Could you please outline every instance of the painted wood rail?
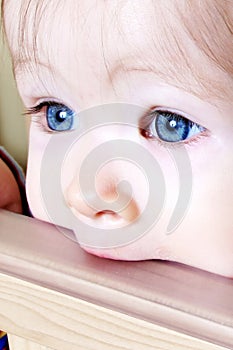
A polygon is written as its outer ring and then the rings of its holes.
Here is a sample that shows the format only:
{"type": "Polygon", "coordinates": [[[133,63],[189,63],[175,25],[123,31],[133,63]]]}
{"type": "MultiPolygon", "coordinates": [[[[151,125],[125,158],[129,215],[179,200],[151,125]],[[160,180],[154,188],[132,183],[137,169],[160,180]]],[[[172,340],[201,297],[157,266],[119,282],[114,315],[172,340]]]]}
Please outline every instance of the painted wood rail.
{"type": "Polygon", "coordinates": [[[78,244],[60,232],[52,225],[4,211],[0,211],[0,328],[8,332],[10,341],[11,350],[79,349],[88,350],[117,350],[122,349],[157,350],[233,349],[233,280],[229,279],[179,264],[160,261],[126,262],[106,260],[89,255],[79,248],[78,244]]]}

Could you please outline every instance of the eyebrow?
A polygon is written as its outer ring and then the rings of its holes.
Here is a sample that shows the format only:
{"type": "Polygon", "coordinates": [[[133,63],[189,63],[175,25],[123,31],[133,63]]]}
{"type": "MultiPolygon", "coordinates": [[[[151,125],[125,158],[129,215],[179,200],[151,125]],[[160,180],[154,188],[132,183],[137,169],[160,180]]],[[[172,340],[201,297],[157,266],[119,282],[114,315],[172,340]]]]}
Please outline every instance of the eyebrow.
{"type": "MultiPolygon", "coordinates": [[[[219,72],[223,79],[218,81],[217,83],[210,79],[210,78],[207,72],[204,77],[204,75],[199,74],[199,72],[194,73],[190,68],[189,73],[189,77],[182,68],[179,71],[175,69],[170,71],[166,67],[153,64],[149,63],[145,64],[142,60],[135,64],[135,58],[127,60],[121,60],[120,64],[116,65],[111,72],[112,78],[114,81],[114,78],[125,73],[137,72],[144,73],[150,73],[155,75],[155,77],[160,79],[164,83],[172,85],[196,96],[201,99],[205,98],[218,100],[223,97],[222,94],[224,94],[227,98],[228,94],[228,86],[229,86],[229,92],[232,93],[232,89],[230,89],[230,84],[228,85],[227,82],[228,81],[232,83],[232,79],[228,76],[222,72],[219,72]],[[131,63],[132,60],[134,64],[131,63]]],[[[215,67],[216,71],[218,69],[217,64],[215,67]]],[[[181,61],[178,59],[179,63],[181,61]]]]}

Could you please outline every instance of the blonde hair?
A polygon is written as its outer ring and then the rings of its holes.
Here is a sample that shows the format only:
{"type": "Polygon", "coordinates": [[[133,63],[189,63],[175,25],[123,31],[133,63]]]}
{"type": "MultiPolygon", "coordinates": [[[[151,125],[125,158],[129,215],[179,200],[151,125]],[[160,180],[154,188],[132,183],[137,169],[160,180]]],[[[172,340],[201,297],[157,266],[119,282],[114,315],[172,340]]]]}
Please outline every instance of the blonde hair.
{"type": "MultiPolygon", "coordinates": [[[[221,69],[233,77],[233,0],[185,0],[179,10],[180,16],[186,29],[198,47],[200,49],[221,69]],[[197,25],[196,19],[199,18],[200,20],[197,25]]],[[[182,1],[177,3],[182,4],[182,1]]]]}
{"type": "MultiPolygon", "coordinates": [[[[232,99],[233,80],[233,0],[179,0],[174,3],[172,15],[173,20],[166,18],[166,12],[168,9],[165,2],[157,0],[151,0],[155,10],[160,9],[154,14],[163,13],[163,8],[167,8],[163,16],[155,17],[156,21],[163,26],[167,40],[163,41],[157,37],[156,39],[161,45],[161,52],[158,53],[155,45],[153,53],[155,54],[154,64],[148,61],[144,52],[140,52],[143,62],[147,70],[156,70],[156,58],[162,53],[164,60],[162,70],[157,72],[165,81],[174,82],[174,77],[177,81],[177,86],[180,86],[181,76],[183,71],[183,76],[189,74],[194,80],[196,84],[191,85],[187,78],[184,84],[187,90],[198,96],[198,92],[201,88],[202,93],[217,99],[224,97],[228,99],[232,99]],[[214,82],[207,79],[203,79],[192,62],[192,53],[186,57],[186,45],[183,34],[184,34],[188,37],[209,63],[223,73],[224,82],[220,78],[216,78],[214,82]],[[167,57],[171,58],[169,64],[168,62],[167,57]]],[[[46,1],[26,0],[22,2],[20,10],[18,44],[18,52],[13,58],[15,67],[23,63],[27,57],[33,57],[36,64],[38,51],[37,44],[37,35],[42,18],[46,15],[46,1]],[[33,16],[34,29],[32,34],[27,28],[28,18],[33,16]],[[33,49],[27,47],[24,43],[28,41],[28,38],[32,38],[33,49]]],[[[2,0],[2,13],[4,19],[4,7],[7,0],[2,0]]],[[[121,10],[122,2],[117,7],[116,12],[121,10]]],[[[56,0],[56,5],[62,5],[62,1],[56,0]]],[[[203,73],[206,67],[200,67],[203,73]]]]}

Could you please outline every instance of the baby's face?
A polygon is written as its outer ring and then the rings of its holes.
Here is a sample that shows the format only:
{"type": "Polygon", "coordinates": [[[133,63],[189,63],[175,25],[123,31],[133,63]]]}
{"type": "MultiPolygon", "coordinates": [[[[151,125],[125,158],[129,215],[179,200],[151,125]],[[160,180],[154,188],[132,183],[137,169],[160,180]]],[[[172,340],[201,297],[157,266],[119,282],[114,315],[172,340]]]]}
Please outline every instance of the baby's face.
{"type": "MultiPolygon", "coordinates": [[[[233,120],[232,39],[228,26],[232,26],[232,9],[228,0],[214,1],[184,1],[180,0],[154,1],[97,1],[89,0],[51,1],[5,0],[6,31],[13,57],[15,74],[19,90],[25,105],[32,112],[27,179],[27,191],[30,207],[35,217],[47,221],[52,221],[41,195],[41,176],[42,160],[52,138],[56,138],[57,149],[52,156],[56,159],[62,152],[62,137],[70,138],[72,145],[62,164],[62,168],[48,175],[48,182],[52,183],[54,178],[60,178],[65,203],[75,216],[89,226],[105,230],[106,240],[115,229],[141,221],[152,189],[147,186],[152,174],[146,174],[146,169],[127,159],[115,159],[103,165],[96,174],[85,174],[95,178],[93,189],[87,187],[88,203],[83,197],[77,175],[89,153],[104,143],[116,140],[132,144],[136,152],[138,146],[158,163],[164,178],[166,193],[163,209],[153,225],[135,239],[112,248],[88,246],[83,248],[97,255],[111,258],[128,260],[163,259],[180,262],[233,278],[233,192],[233,120]],[[127,113],[122,115],[120,124],[112,123],[104,126],[96,106],[110,104],[114,107],[119,102],[124,106],[135,106],[134,126],[127,125],[127,113]],[[179,196],[179,191],[185,181],[191,188],[191,196],[188,201],[182,219],[171,234],[167,235],[167,228],[179,196]],[[132,193],[123,211],[113,211],[111,203],[123,195],[117,186],[123,180],[130,184],[132,193]],[[72,136],[84,121],[85,113],[90,108],[98,120],[93,128],[74,141],[72,136]],[[173,151],[189,157],[178,172],[178,166],[171,155],[173,151]],[[107,205],[101,209],[96,208],[94,204],[96,192],[107,205]]],[[[156,204],[156,193],[161,197],[161,181],[156,176],[152,179],[154,193],[152,202],[156,204]]]]}

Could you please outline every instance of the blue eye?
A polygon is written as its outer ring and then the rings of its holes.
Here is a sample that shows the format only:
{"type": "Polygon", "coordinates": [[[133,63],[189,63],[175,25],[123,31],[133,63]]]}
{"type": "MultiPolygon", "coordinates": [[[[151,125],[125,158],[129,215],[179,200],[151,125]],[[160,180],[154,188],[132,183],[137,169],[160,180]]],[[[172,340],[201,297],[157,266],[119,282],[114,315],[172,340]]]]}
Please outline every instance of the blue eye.
{"type": "Polygon", "coordinates": [[[205,128],[178,114],[172,112],[160,110],[155,110],[151,115],[153,119],[149,126],[147,126],[147,133],[150,138],[156,137],[163,141],[168,142],[180,142],[185,140],[205,130],[205,128]]]}
{"type": "Polygon", "coordinates": [[[72,130],[74,122],[75,112],[66,106],[62,104],[54,103],[50,103],[47,105],[46,112],[46,117],[48,126],[51,130],[58,131],[65,131],[72,130]]]}

